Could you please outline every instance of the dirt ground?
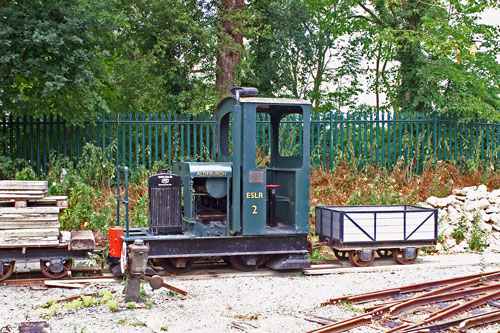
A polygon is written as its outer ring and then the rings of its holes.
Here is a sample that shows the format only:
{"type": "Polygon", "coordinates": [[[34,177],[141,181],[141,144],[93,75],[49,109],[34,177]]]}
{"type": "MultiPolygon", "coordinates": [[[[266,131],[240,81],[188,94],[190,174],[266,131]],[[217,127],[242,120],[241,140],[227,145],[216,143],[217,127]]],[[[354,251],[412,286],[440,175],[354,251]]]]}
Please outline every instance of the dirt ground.
{"type": "MultiPolygon", "coordinates": [[[[318,317],[341,320],[357,315],[361,308],[344,305],[322,307],[321,303],[342,295],[373,291],[423,282],[496,270],[500,267],[500,254],[463,254],[419,257],[414,265],[396,265],[390,260],[377,259],[371,267],[355,268],[344,262],[333,274],[315,275],[303,275],[299,272],[275,272],[265,269],[249,273],[237,272],[228,268],[217,274],[208,270],[196,270],[195,274],[166,278],[166,282],[188,292],[188,296],[176,295],[165,289],[154,291],[148,285],[144,285],[144,302],[127,306],[123,302],[123,285],[118,282],[89,285],[82,289],[0,286],[0,332],[16,332],[20,323],[28,321],[46,321],[52,332],[181,332],[303,332],[317,328],[322,325],[309,321],[318,317]],[[54,307],[44,308],[44,304],[56,299],[93,292],[112,293],[120,305],[114,312],[106,304],[91,304],[87,307],[72,308],[65,303],[51,313],[54,307]]],[[[371,326],[351,330],[355,332],[382,332],[390,328],[371,326]]],[[[497,332],[500,325],[492,325],[476,330],[482,332],[497,332]]],[[[96,303],[103,298],[95,297],[92,303],[96,303]]]]}

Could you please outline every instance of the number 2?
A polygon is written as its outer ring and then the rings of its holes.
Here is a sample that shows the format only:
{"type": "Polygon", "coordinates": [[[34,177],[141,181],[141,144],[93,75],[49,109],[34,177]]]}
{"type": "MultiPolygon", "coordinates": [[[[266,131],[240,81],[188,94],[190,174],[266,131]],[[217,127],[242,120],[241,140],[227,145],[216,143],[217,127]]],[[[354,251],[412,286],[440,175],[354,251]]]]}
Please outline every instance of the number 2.
{"type": "Polygon", "coordinates": [[[253,205],[251,206],[253,209],[252,214],[255,215],[257,215],[258,214],[257,209],[257,205],[253,205]]]}

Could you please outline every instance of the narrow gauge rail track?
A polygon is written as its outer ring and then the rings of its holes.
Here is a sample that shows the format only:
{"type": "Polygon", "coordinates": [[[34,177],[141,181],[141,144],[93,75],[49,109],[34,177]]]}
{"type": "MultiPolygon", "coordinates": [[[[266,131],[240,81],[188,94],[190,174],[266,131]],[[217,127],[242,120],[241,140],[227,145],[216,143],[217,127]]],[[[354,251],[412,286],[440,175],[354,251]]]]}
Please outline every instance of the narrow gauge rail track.
{"type": "Polygon", "coordinates": [[[379,330],[381,326],[388,328],[387,332],[436,332],[456,326],[461,331],[477,326],[500,321],[500,303],[494,301],[500,299],[500,270],[488,273],[472,275],[412,285],[362,294],[331,299],[320,305],[325,306],[342,303],[361,304],[377,301],[377,303],[364,307],[365,313],[349,319],[325,325],[308,333],[333,332],[341,332],[364,325],[376,325],[379,330]],[[427,314],[424,319],[412,318],[412,313],[416,313],[420,316],[427,314]]]}

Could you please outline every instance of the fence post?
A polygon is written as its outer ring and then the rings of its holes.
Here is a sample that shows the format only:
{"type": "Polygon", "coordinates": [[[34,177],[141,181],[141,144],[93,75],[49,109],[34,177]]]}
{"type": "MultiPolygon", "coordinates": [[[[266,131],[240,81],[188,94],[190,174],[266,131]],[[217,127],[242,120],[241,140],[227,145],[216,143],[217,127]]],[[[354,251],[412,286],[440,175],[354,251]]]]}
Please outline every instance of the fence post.
{"type": "Polygon", "coordinates": [[[435,163],[437,163],[437,153],[438,149],[437,144],[437,115],[435,110],[433,113],[433,151],[435,159],[435,163]]]}

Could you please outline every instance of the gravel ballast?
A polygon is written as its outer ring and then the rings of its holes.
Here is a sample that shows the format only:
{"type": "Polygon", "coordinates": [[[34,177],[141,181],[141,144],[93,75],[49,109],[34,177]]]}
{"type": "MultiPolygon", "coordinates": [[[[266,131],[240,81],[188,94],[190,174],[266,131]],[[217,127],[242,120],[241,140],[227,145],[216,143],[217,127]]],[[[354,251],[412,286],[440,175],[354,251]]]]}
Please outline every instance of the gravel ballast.
{"type": "MultiPolygon", "coordinates": [[[[46,318],[41,317],[46,310],[40,306],[49,300],[103,290],[116,292],[116,299],[123,303],[122,293],[123,285],[112,283],[86,287],[80,290],[53,288],[42,290],[33,290],[29,287],[0,286],[0,328],[10,325],[14,333],[21,322],[47,320],[52,332],[188,332],[242,332],[232,326],[232,322],[249,332],[304,332],[322,326],[307,320],[319,317],[342,320],[359,314],[345,305],[320,307],[321,303],[338,296],[378,290],[495,270],[499,269],[500,255],[496,254],[479,255],[473,254],[456,255],[419,257],[417,264],[405,266],[392,264],[389,260],[376,260],[373,267],[363,268],[353,268],[346,264],[334,274],[304,276],[297,272],[282,274],[265,270],[249,273],[227,273],[220,277],[212,277],[208,274],[197,276],[181,276],[174,278],[167,278],[166,282],[184,290],[190,294],[186,297],[174,295],[165,289],[154,291],[146,284],[145,290],[149,297],[144,302],[151,302],[151,308],[133,309],[122,307],[113,313],[106,305],[95,305],[70,311],[63,306],[56,314],[46,318]]],[[[354,329],[358,332],[381,332],[375,327],[354,329]]],[[[493,325],[477,331],[493,331],[493,325]]]]}

